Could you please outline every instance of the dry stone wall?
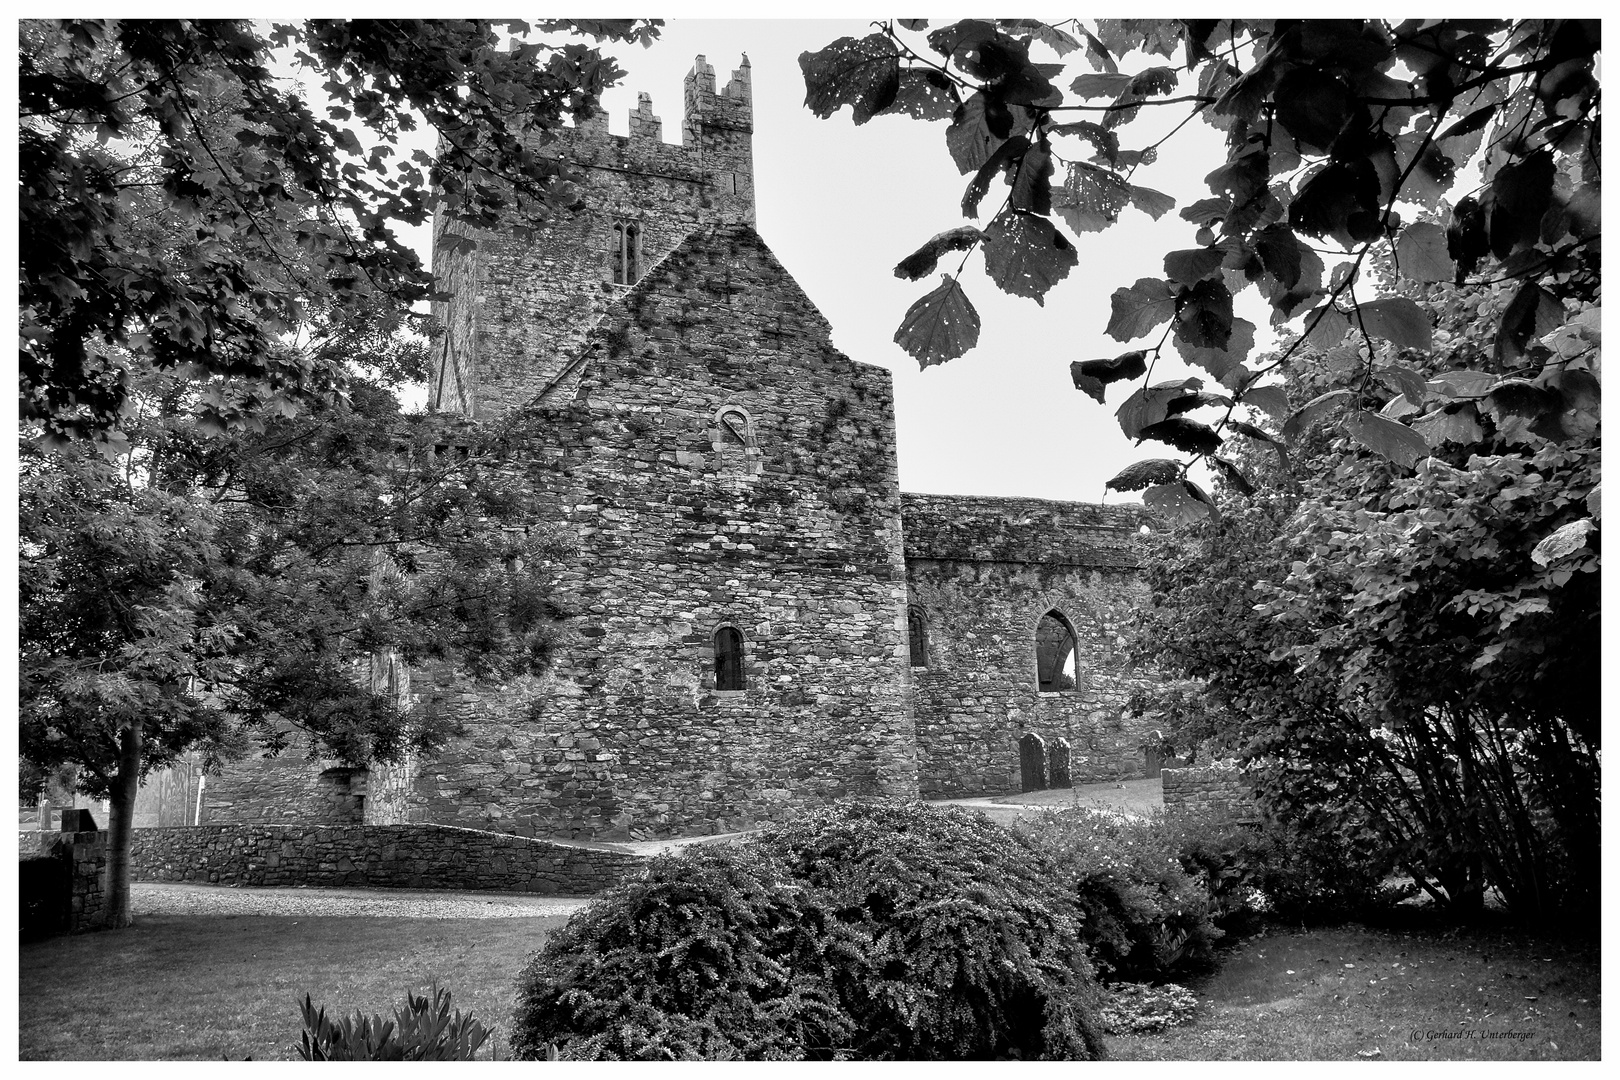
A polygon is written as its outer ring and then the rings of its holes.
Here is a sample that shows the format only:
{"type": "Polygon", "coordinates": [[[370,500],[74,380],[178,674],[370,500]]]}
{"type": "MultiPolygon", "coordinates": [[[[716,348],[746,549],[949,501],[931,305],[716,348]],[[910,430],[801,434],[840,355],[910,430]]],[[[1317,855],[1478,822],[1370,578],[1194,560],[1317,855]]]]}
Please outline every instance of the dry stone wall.
{"type": "Polygon", "coordinates": [[[903,495],[908,601],[920,610],[927,635],[927,666],[912,667],[920,790],[924,797],[949,797],[1018,791],[1022,786],[1019,739],[1032,732],[1049,745],[1060,738],[1068,741],[1068,773],[1074,783],[1144,775],[1141,725],[1125,716],[1125,703],[1134,688],[1152,676],[1130,670],[1119,650],[1127,618],[1142,591],[1133,538],[1146,519],[1138,507],[1109,507],[1031,499],[919,495],[903,495]],[[1055,609],[1073,629],[1077,644],[1075,688],[1041,693],[1037,673],[1038,635],[1042,617],[1055,609]]]}
{"type": "Polygon", "coordinates": [[[1160,774],[1166,811],[1204,815],[1215,814],[1247,819],[1259,817],[1259,809],[1241,770],[1234,765],[1218,764],[1212,766],[1162,769],[1160,774]]]}
{"type": "Polygon", "coordinates": [[[427,824],[337,827],[306,825],[233,824],[134,830],[131,857],[132,879],[221,885],[363,887],[512,891],[556,895],[591,895],[640,872],[645,858],[630,852],[601,847],[563,844],[427,824]]]}

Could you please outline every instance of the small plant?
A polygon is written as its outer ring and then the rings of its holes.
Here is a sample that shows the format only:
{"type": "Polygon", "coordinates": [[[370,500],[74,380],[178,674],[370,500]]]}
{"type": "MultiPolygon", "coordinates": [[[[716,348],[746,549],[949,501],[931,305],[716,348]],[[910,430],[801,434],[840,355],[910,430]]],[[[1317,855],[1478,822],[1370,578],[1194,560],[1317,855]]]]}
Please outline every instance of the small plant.
{"type": "Polygon", "coordinates": [[[304,1028],[297,1051],[305,1061],[473,1061],[477,1051],[488,1038],[491,1032],[470,1014],[450,1013],[451,995],[448,990],[434,987],[431,1004],[426,996],[407,992],[405,1007],[396,1010],[394,1020],[384,1020],[381,1015],[368,1016],[360,1012],[334,1020],[327,1017],[324,1008],[316,1010],[308,993],[301,1004],[304,1028]]]}
{"type": "Polygon", "coordinates": [[[1196,1008],[1196,998],[1184,987],[1170,982],[1157,986],[1141,983],[1114,983],[1105,985],[1105,999],[1100,1013],[1106,1033],[1117,1035],[1148,1034],[1160,1032],[1169,1027],[1189,1022],[1196,1008]]]}

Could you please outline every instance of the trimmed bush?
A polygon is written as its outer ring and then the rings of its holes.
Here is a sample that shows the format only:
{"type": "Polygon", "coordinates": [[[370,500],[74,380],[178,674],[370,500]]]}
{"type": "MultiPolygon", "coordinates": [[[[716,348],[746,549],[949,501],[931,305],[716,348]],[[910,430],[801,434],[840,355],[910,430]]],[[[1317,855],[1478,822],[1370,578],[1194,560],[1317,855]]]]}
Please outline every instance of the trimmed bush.
{"type": "Polygon", "coordinates": [[[1101,973],[1120,980],[1158,980],[1178,970],[1208,963],[1222,931],[1213,922],[1211,894],[1200,877],[1183,866],[1176,838],[1166,827],[1162,815],[1144,818],[1103,810],[1067,809],[1049,811],[1021,826],[1027,835],[1053,854],[1071,898],[1083,916],[1082,934],[1101,973]]]}
{"type": "Polygon", "coordinates": [[[757,844],[782,859],[793,877],[826,894],[828,904],[861,939],[860,952],[837,954],[842,963],[829,974],[846,1010],[860,1023],[852,1048],[861,1059],[1094,1059],[1105,1054],[1098,1013],[1100,996],[1081,937],[1077,913],[1054,883],[1058,871],[1044,850],[979,814],[953,808],[857,803],[824,809],[762,835],[757,844]]]}
{"type": "Polygon", "coordinates": [[[975,814],[926,807],[853,804],[820,811],[743,844],[697,848],[653,861],[644,880],[619,885],[553,935],[520,975],[512,1046],[517,1057],[539,1057],[553,1043],[563,1059],[888,1059],[1095,1058],[1103,1055],[1098,993],[1072,904],[1051,888],[1055,866],[1040,848],[975,814]]]}
{"type": "Polygon", "coordinates": [[[692,1059],[815,1059],[831,1057],[855,1026],[827,985],[828,951],[854,950],[858,943],[820,905],[820,897],[788,879],[779,863],[744,845],[697,848],[651,861],[644,879],[622,884],[570,919],[530,960],[520,975],[511,1049],[517,1058],[543,1058],[552,1043],[563,1059],[603,1060],[692,1059]]]}

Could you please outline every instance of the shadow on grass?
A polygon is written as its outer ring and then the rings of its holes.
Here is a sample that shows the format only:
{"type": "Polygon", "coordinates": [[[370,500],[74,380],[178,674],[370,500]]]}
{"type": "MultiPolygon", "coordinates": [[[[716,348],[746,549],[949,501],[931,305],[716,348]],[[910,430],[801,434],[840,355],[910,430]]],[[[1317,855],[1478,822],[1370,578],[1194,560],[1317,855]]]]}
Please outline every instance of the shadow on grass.
{"type": "Polygon", "coordinates": [[[1112,1057],[1125,1060],[1355,1060],[1594,1060],[1600,1058],[1600,962],[1597,938],[1533,935],[1505,923],[1450,929],[1421,913],[1395,915],[1380,925],[1264,930],[1222,951],[1218,969],[1187,982],[1201,1000],[1193,1022],[1158,1035],[1115,1037],[1109,1041],[1112,1057]]]}
{"type": "Polygon", "coordinates": [[[19,950],[19,1047],[22,1060],[278,1059],[292,1058],[301,1027],[297,1004],[306,992],[331,1015],[361,1010],[390,1017],[409,988],[425,989],[432,981],[453,991],[453,1007],[471,1013],[496,1030],[490,1042],[504,1059],[515,978],[524,961],[566,916],[476,920],[147,915],[131,929],[24,943],[19,950]]]}

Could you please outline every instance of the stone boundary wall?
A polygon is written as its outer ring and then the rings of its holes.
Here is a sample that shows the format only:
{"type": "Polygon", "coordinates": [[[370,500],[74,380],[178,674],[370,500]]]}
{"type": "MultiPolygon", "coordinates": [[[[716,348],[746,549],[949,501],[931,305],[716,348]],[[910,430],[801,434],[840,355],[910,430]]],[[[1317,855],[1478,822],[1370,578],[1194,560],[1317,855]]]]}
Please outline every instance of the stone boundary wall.
{"type": "Polygon", "coordinates": [[[577,896],[598,893],[638,873],[645,860],[635,853],[605,847],[561,843],[433,824],[331,826],[242,823],[134,830],[131,861],[133,880],[262,886],[382,887],[418,889],[489,890],[577,896]]]}
{"type": "Polygon", "coordinates": [[[67,897],[68,909],[60,920],[51,920],[56,928],[71,933],[79,933],[103,928],[108,838],[107,830],[78,832],[51,834],[48,842],[37,843],[33,848],[23,847],[19,853],[25,858],[41,858],[59,860],[67,865],[67,897]]]}
{"type": "Polygon", "coordinates": [[[1208,767],[1165,768],[1160,771],[1164,805],[1167,812],[1228,814],[1243,819],[1259,818],[1259,810],[1253,801],[1251,790],[1240,769],[1232,765],[1213,765],[1208,767]]]}

